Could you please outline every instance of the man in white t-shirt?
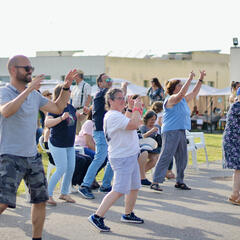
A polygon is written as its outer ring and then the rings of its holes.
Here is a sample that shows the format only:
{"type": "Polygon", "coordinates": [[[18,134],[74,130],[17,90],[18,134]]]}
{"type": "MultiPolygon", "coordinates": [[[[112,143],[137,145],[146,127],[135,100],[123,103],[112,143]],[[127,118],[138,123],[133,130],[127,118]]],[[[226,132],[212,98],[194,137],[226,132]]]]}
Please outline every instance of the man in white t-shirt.
{"type": "MultiPolygon", "coordinates": [[[[87,107],[90,105],[92,99],[91,94],[91,86],[83,80],[84,78],[84,72],[81,70],[79,69],[77,70],[78,74],[74,80],[76,81],[76,85],[72,88],[71,97],[73,107],[77,110],[79,110],[83,108],[84,106],[87,107]]],[[[79,121],[77,122],[77,126],[76,133],[78,134],[81,128],[81,122],[79,121]]]]}

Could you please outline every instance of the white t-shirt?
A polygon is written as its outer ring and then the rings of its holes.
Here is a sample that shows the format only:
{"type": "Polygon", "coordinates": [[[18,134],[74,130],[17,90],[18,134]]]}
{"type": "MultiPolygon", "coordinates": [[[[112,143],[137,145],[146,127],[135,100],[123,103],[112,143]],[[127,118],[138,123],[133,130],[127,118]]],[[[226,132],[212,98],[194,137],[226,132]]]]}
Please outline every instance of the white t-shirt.
{"type": "Polygon", "coordinates": [[[77,136],[75,138],[75,145],[79,145],[87,148],[89,147],[86,145],[84,134],[85,135],[93,136],[93,122],[92,120],[88,120],[82,125],[81,130],[77,136]]]}
{"type": "Polygon", "coordinates": [[[158,121],[159,123],[159,118],[162,118],[163,116],[163,111],[159,113],[157,113],[157,118],[155,122],[155,125],[159,125],[158,121]]]}
{"type": "Polygon", "coordinates": [[[125,130],[130,120],[130,119],[125,116],[121,112],[113,110],[109,110],[105,115],[104,120],[104,131],[108,145],[108,153],[110,158],[116,158],[127,157],[132,156],[136,154],[140,151],[139,144],[139,139],[136,130],[125,130]]]}

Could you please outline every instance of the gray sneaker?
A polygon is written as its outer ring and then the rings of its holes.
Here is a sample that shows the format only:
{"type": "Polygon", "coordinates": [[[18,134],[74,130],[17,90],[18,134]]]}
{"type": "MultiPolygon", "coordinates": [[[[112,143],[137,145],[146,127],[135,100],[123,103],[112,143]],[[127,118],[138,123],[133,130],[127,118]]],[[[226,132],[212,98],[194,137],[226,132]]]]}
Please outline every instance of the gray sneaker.
{"type": "Polygon", "coordinates": [[[95,197],[92,192],[90,188],[86,186],[80,186],[78,190],[78,191],[84,198],[89,199],[94,199],[95,197]]]}

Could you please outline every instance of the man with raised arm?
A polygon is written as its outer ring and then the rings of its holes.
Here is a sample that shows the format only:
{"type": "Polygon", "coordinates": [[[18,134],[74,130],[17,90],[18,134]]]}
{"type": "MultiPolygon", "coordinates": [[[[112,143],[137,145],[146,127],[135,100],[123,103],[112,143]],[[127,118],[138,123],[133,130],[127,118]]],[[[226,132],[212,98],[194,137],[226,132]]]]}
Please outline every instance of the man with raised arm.
{"type": "Polygon", "coordinates": [[[41,156],[37,151],[36,142],[35,138],[36,134],[38,113],[39,109],[43,111],[54,113],[61,113],[69,100],[70,94],[69,89],[76,74],[76,70],[70,71],[66,77],[64,83],[64,87],[58,99],[53,102],[44,97],[37,90],[40,86],[41,82],[44,78],[44,74],[32,79],[32,73],[34,69],[31,64],[29,59],[22,55],[17,55],[8,60],[8,69],[10,76],[10,84],[0,88],[0,215],[7,207],[16,208],[16,195],[18,187],[23,178],[29,190],[32,206],[32,239],[41,239],[45,216],[45,204],[48,199],[47,184],[43,168],[41,156]]]}

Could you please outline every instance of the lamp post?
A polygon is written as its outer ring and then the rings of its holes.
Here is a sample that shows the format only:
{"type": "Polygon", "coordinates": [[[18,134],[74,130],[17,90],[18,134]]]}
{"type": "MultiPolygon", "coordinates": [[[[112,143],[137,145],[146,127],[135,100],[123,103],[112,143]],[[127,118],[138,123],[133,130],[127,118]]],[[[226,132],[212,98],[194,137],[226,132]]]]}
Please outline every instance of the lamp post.
{"type": "Polygon", "coordinates": [[[237,47],[238,45],[238,38],[234,37],[236,38],[233,38],[233,43],[234,47],[237,47]]]}
{"type": "Polygon", "coordinates": [[[210,123],[211,123],[210,128],[211,134],[212,132],[212,121],[213,107],[213,100],[211,96],[210,101],[210,123]]]}

